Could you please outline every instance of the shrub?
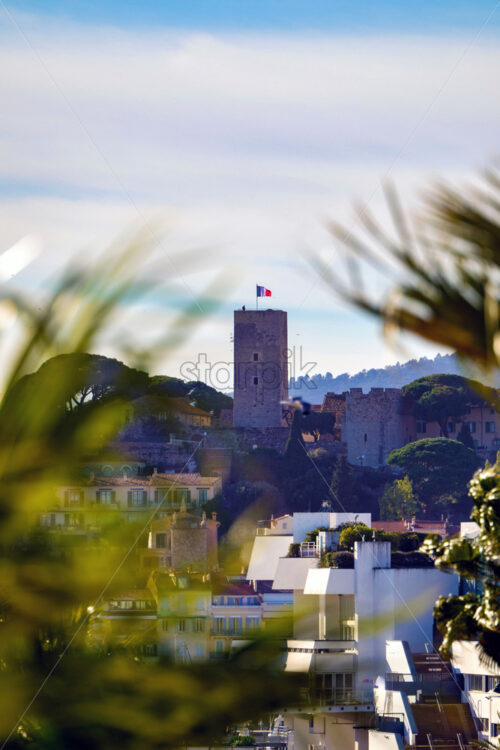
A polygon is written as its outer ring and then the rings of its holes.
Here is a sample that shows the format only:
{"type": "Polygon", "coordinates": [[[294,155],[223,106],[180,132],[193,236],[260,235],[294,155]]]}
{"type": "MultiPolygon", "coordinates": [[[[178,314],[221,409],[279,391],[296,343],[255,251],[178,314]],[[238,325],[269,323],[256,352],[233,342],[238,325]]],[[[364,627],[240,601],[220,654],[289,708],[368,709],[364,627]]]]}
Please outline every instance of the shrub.
{"type": "Polygon", "coordinates": [[[231,747],[237,747],[254,746],[256,743],[256,739],[251,735],[245,736],[237,735],[233,735],[230,740],[231,747]]]}
{"type": "Polygon", "coordinates": [[[307,532],[305,536],[305,542],[315,542],[319,532],[322,531],[329,531],[328,527],[318,527],[318,528],[307,532]]]}
{"type": "Polygon", "coordinates": [[[291,543],[288,552],[287,557],[292,558],[296,558],[300,557],[300,543],[291,543]]]}
{"type": "Polygon", "coordinates": [[[396,568],[412,568],[433,567],[434,564],[432,558],[427,554],[415,551],[416,552],[393,552],[391,556],[391,567],[396,568]]]}
{"type": "Polygon", "coordinates": [[[339,544],[343,549],[348,550],[352,549],[355,541],[362,541],[364,536],[365,541],[372,541],[374,532],[371,528],[363,524],[356,524],[343,529],[340,535],[339,544]]]}
{"type": "Polygon", "coordinates": [[[321,567],[327,567],[341,569],[350,569],[354,568],[354,555],[352,552],[340,551],[338,552],[329,552],[324,555],[321,560],[321,567]]]}

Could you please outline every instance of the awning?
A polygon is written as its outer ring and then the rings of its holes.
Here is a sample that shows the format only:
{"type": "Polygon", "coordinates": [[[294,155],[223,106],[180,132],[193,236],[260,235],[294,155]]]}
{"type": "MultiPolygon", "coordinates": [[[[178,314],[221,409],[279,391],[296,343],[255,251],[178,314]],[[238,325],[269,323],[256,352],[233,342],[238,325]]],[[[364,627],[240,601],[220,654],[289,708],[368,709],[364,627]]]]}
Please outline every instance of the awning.
{"type": "Polygon", "coordinates": [[[288,672],[310,672],[313,654],[311,653],[292,652],[287,654],[287,659],[285,669],[288,672]]]}

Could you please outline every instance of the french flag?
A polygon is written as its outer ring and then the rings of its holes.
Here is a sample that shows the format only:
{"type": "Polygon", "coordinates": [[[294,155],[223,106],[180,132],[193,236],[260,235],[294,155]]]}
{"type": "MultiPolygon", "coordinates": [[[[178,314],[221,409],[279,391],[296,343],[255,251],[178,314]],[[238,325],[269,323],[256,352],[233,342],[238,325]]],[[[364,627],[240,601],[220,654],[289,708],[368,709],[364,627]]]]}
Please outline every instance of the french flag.
{"type": "Polygon", "coordinates": [[[263,286],[256,285],[256,296],[259,297],[268,297],[272,296],[272,292],[263,286]]]}

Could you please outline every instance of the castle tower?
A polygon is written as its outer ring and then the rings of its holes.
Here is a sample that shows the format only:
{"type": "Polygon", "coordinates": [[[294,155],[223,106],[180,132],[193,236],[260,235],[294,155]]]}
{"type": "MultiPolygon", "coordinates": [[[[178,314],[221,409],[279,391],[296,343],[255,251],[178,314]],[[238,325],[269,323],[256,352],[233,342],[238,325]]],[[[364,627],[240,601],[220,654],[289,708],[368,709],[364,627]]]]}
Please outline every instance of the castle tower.
{"type": "Polygon", "coordinates": [[[266,428],[283,426],[283,403],[288,397],[288,385],[287,312],[279,310],[268,310],[248,311],[243,309],[234,312],[234,411],[233,422],[234,426],[266,428]]]}

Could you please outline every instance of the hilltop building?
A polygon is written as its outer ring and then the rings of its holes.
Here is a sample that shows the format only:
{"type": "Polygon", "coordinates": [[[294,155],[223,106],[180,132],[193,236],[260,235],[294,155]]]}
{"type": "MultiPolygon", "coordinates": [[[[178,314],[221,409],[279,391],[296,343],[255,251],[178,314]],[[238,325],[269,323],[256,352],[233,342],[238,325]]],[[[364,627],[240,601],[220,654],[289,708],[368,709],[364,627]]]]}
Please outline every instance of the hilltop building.
{"type": "Polygon", "coordinates": [[[42,515],[41,522],[45,526],[86,530],[99,527],[108,521],[116,519],[117,514],[125,520],[146,520],[154,509],[159,508],[154,517],[159,518],[175,511],[180,511],[183,504],[186,510],[199,509],[221,491],[222,483],[220,476],[202,476],[198,473],[162,474],[155,471],[150,477],[128,476],[106,476],[96,477],[92,475],[86,480],[59,487],[56,492],[56,499],[53,506],[42,515]]]}
{"type": "Polygon", "coordinates": [[[218,567],[217,541],[219,523],[214,512],[211,519],[207,519],[204,512],[201,516],[186,512],[185,506],[180,511],[151,522],[147,549],[140,549],[141,566],[142,570],[151,570],[156,568],[177,570],[187,568],[200,573],[206,573],[218,567]]]}
{"type": "Polygon", "coordinates": [[[257,428],[278,427],[285,425],[284,416],[284,403],[288,398],[288,365],[287,312],[279,310],[260,310],[256,311],[238,310],[234,312],[234,400],[233,423],[235,427],[253,427],[257,428]]]}
{"type": "MultiPolygon", "coordinates": [[[[341,394],[326,393],[320,411],[335,414],[336,437],[345,447],[349,463],[376,468],[385,464],[391,452],[411,442],[425,438],[433,438],[442,436],[438,422],[425,422],[414,417],[412,401],[404,398],[402,390],[395,388],[372,388],[367,394],[360,388],[353,388],[341,394]]],[[[474,447],[483,458],[494,458],[495,453],[500,447],[500,415],[488,403],[476,403],[469,406],[462,420],[453,421],[448,424],[449,437],[456,440],[463,421],[471,434],[474,447]]]]}

